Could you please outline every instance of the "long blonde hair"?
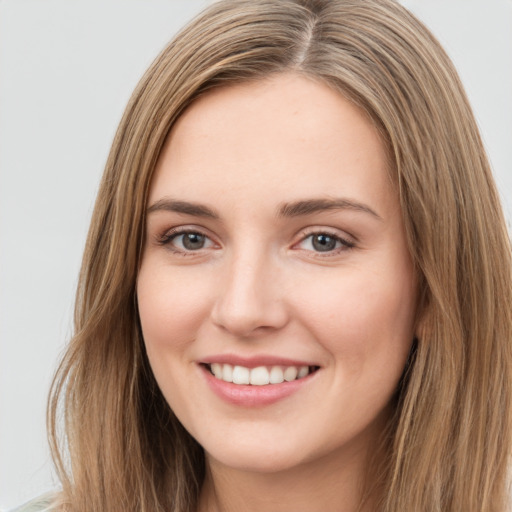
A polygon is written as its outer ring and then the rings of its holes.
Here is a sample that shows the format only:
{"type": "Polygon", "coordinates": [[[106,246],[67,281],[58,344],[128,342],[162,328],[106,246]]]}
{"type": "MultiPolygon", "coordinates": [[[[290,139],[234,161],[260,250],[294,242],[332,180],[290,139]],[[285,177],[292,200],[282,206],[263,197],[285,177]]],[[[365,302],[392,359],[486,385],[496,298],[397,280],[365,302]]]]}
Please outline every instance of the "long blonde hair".
{"type": "Polygon", "coordinates": [[[507,469],[511,444],[512,287],[510,242],[486,156],[468,101],[451,62],[429,31],[402,6],[391,0],[223,0],[212,5],[181,32],[155,60],[135,90],[118,129],[104,173],[89,232],[77,294],[74,336],[57,372],[50,395],[48,417],[50,441],[63,489],[59,498],[62,510],[89,512],[117,512],[121,510],[194,512],[204,475],[204,451],[181,426],[161,395],[146,358],[138,317],[135,288],[144,234],[146,198],[156,161],[172,125],[193,100],[211,89],[291,70],[327,84],[362,108],[377,126],[392,158],[393,178],[398,188],[409,247],[421,285],[416,346],[398,393],[396,412],[387,434],[388,460],[378,473],[381,512],[504,512],[507,498],[507,469]]]}

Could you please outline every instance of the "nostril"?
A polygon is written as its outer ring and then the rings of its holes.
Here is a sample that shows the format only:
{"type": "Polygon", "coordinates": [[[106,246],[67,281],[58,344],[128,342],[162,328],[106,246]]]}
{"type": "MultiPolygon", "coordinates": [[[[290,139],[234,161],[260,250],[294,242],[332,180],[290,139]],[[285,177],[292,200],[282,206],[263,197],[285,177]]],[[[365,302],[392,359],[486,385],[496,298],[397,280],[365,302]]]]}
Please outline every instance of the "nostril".
{"type": "Polygon", "coordinates": [[[286,325],[288,318],[285,310],[279,306],[260,305],[256,305],[252,308],[239,303],[231,307],[225,303],[216,307],[212,312],[212,322],[220,329],[238,337],[247,338],[267,334],[286,325]]]}
{"type": "Polygon", "coordinates": [[[252,250],[250,257],[245,254],[236,256],[232,266],[226,268],[228,272],[220,286],[219,291],[211,310],[211,319],[215,325],[225,331],[242,338],[263,334],[284,326],[288,320],[288,315],[285,305],[287,300],[281,296],[282,290],[271,271],[271,265],[262,254],[258,259],[252,250]]]}

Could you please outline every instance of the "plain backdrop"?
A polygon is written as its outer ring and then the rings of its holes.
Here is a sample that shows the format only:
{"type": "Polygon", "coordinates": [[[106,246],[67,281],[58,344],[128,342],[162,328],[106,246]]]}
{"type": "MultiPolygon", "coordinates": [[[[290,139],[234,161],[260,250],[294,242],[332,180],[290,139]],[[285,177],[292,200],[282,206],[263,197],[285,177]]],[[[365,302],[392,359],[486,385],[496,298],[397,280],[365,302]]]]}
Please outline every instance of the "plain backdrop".
{"type": "MultiPolygon", "coordinates": [[[[114,132],[133,88],[147,66],[180,26],[210,1],[203,0],[0,0],[0,511],[8,509],[57,485],[53,477],[45,437],[45,409],[48,387],[58,359],[71,332],[73,298],[83,246],[98,184],[114,132]]],[[[468,93],[488,149],[509,221],[512,217],[512,0],[403,0],[404,4],[413,10],[441,40],[457,66],[468,93]]]]}

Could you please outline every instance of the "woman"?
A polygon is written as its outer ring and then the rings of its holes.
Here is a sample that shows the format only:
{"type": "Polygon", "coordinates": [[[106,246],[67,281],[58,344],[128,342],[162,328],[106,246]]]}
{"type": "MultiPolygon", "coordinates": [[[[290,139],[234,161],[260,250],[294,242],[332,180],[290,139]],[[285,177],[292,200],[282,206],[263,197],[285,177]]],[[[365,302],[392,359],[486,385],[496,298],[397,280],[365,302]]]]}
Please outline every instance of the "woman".
{"type": "Polygon", "coordinates": [[[510,244],[486,157],[469,105],[451,63],[432,36],[412,15],[392,1],[307,0],[237,1],[217,2],[179,34],[148,70],[131,99],[116,136],[99,193],[86,248],[76,307],[76,332],[55,379],[50,401],[49,424],[52,447],[63,488],[52,504],[57,510],[162,510],[185,511],[249,510],[432,511],[505,511],[507,468],[510,446],[510,341],[512,337],[510,244]],[[63,411],[65,444],[59,445],[58,412],[63,411]]]}

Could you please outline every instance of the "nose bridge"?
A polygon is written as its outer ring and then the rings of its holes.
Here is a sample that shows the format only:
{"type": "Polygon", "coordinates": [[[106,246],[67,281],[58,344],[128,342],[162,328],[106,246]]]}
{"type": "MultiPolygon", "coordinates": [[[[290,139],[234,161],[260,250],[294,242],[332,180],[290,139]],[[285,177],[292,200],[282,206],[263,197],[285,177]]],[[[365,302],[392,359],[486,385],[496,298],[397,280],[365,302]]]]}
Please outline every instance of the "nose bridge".
{"type": "Polygon", "coordinates": [[[250,242],[233,249],[226,262],[212,314],[214,322],[219,326],[237,336],[249,336],[259,331],[279,328],[286,323],[286,313],[285,306],[279,293],[279,269],[274,257],[267,251],[250,242]]]}

